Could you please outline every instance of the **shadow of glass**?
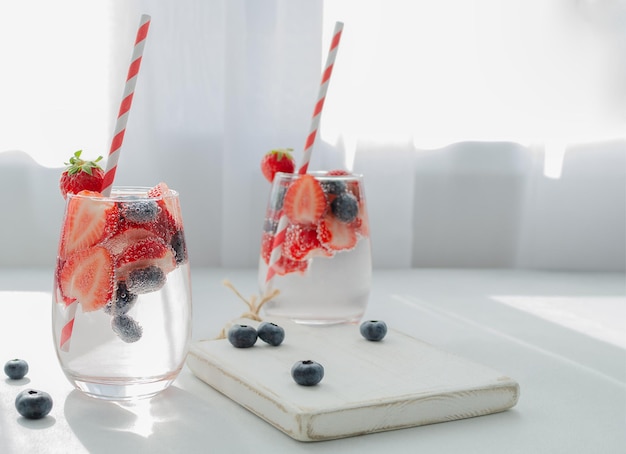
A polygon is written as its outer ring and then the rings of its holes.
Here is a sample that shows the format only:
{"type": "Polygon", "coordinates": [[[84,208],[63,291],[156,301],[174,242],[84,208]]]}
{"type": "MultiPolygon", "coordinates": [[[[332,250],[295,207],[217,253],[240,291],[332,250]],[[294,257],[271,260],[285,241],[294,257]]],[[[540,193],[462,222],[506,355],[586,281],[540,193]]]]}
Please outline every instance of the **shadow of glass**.
{"type": "Polygon", "coordinates": [[[90,453],[128,452],[198,452],[199,448],[210,450],[217,440],[240,439],[241,433],[232,429],[238,425],[217,412],[204,402],[199,400],[191,394],[173,386],[151,399],[128,403],[103,401],[88,397],[76,390],[70,393],[65,401],[64,414],[69,426],[90,453]]]}

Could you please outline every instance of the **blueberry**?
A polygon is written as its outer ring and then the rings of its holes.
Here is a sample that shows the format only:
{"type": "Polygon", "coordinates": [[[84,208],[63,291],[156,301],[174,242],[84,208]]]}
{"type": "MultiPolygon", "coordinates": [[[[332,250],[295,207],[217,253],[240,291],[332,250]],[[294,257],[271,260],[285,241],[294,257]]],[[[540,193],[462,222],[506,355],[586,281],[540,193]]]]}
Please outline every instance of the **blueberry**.
{"type": "Polygon", "coordinates": [[[105,313],[112,315],[117,314],[125,314],[132,308],[138,297],[138,295],[129,291],[125,281],[119,281],[117,287],[115,301],[111,301],[106,304],[104,308],[105,313]]]}
{"type": "Polygon", "coordinates": [[[277,346],[281,344],[285,337],[285,332],[283,328],[273,323],[269,322],[264,322],[259,325],[258,330],[258,337],[263,341],[273,346],[277,346]]]}
{"type": "Polygon", "coordinates": [[[17,380],[21,379],[28,373],[29,367],[26,361],[21,359],[13,359],[6,362],[4,366],[4,372],[10,379],[17,380]]]}
{"type": "Polygon", "coordinates": [[[283,206],[284,198],[287,188],[287,187],[283,185],[276,187],[272,190],[270,197],[270,209],[276,211],[276,212],[281,210],[283,206]]]}
{"type": "Polygon", "coordinates": [[[278,221],[280,221],[276,218],[266,218],[264,222],[263,229],[264,232],[272,233],[276,232],[278,225],[278,221]]]}
{"type": "Polygon", "coordinates": [[[385,336],[387,332],[387,326],[384,321],[374,320],[369,320],[363,322],[360,326],[360,332],[364,338],[370,341],[378,341],[382,340],[385,336]]]}
{"type": "Polygon", "coordinates": [[[139,200],[137,201],[133,201],[120,203],[120,211],[122,216],[129,221],[142,224],[154,221],[156,219],[159,212],[159,207],[155,201],[147,200],[139,200]]]}
{"type": "Polygon", "coordinates": [[[132,270],[129,274],[126,283],[129,292],[140,294],[143,294],[159,290],[165,284],[166,278],[165,274],[162,269],[155,265],[150,265],[149,267],[132,270]]]}
{"type": "Polygon", "coordinates": [[[18,412],[24,417],[28,419],[39,419],[44,417],[51,411],[53,404],[51,396],[45,392],[32,389],[26,389],[18,394],[15,401],[15,405],[18,412]]]}
{"type": "Polygon", "coordinates": [[[253,346],[256,342],[258,336],[255,328],[251,326],[247,325],[239,324],[234,324],[228,331],[228,339],[230,343],[234,346],[238,348],[248,348],[253,346]]]}
{"type": "Polygon", "coordinates": [[[138,341],[142,337],[143,329],[133,318],[125,314],[121,314],[117,315],[114,315],[110,322],[113,330],[121,340],[127,343],[132,343],[138,341]]]}
{"type": "Polygon", "coordinates": [[[331,209],[334,216],[342,222],[349,223],[355,220],[358,214],[358,203],[356,197],[352,194],[348,192],[344,192],[336,197],[331,203],[331,209]]]}
{"type": "Polygon", "coordinates": [[[319,383],[322,379],[324,375],[324,369],[322,365],[312,360],[302,360],[304,361],[299,361],[294,364],[291,370],[291,375],[297,384],[305,386],[313,386],[319,383]]]}
{"type": "Polygon", "coordinates": [[[346,185],[344,181],[338,180],[321,180],[320,184],[324,192],[328,194],[338,195],[346,191],[346,185]]]}
{"type": "Polygon", "coordinates": [[[175,234],[172,237],[170,244],[175,254],[176,263],[179,264],[186,262],[188,259],[188,255],[185,241],[184,234],[182,230],[177,230],[175,234]]]}

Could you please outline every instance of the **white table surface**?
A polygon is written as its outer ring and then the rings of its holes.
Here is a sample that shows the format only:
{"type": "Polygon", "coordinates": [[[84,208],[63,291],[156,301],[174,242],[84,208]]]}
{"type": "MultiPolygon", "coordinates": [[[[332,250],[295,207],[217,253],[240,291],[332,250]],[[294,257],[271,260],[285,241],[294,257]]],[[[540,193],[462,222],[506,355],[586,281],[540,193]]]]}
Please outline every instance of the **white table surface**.
{"type": "MultiPolygon", "coordinates": [[[[507,453],[626,453],[626,312],[625,275],[617,273],[566,273],[505,270],[375,270],[367,318],[384,319],[390,326],[446,350],[498,370],[520,382],[521,396],[517,405],[507,412],[481,417],[324,442],[306,443],[295,441],[201,382],[186,367],[171,388],[151,400],[127,406],[87,398],[70,386],[57,363],[52,344],[50,322],[51,269],[0,269],[0,363],[17,356],[30,362],[29,376],[17,382],[0,379],[0,453],[177,453],[222,452],[229,453],[336,452],[507,453]],[[16,412],[13,402],[18,392],[28,386],[49,392],[55,401],[50,416],[38,421],[25,420],[16,412]]],[[[256,292],[255,270],[196,269],[193,273],[194,339],[213,338],[225,323],[241,314],[246,307],[221,283],[226,277],[246,296],[256,292]]]]}

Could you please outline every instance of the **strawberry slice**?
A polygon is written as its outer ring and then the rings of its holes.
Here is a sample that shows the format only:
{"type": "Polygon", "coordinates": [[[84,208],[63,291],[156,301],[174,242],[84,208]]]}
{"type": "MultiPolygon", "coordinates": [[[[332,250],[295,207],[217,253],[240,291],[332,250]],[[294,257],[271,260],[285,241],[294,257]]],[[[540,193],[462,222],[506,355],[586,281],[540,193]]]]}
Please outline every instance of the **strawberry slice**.
{"type": "Polygon", "coordinates": [[[263,232],[261,246],[261,256],[265,264],[269,264],[269,261],[271,254],[273,244],[274,236],[271,232],[263,232]]]}
{"type": "Polygon", "coordinates": [[[353,223],[351,224],[360,235],[366,237],[370,236],[368,220],[367,220],[365,204],[362,199],[359,203],[359,208],[357,217],[353,223]]]}
{"type": "Polygon", "coordinates": [[[115,233],[119,218],[117,205],[113,202],[108,202],[91,199],[103,197],[100,193],[86,190],[78,192],[81,197],[72,197],[67,205],[67,210],[61,238],[61,255],[66,256],[74,252],[91,247],[115,233]]]}
{"type": "Polygon", "coordinates": [[[60,288],[66,304],[77,299],[85,312],[93,311],[105,306],[112,299],[114,284],[113,260],[106,248],[100,246],[96,246],[91,248],[78,251],[68,257],[59,273],[60,288]]]}
{"type": "Polygon", "coordinates": [[[350,175],[350,172],[346,171],[348,170],[340,169],[334,169],[327,172],[327,174],[331,176],[345,176],[350,175]]]}
{"type": "Polygon", "coordinates": [[[285,195],[283,207],[284,213],[293,224],[313,224],[319,221],[322,217],[326,209],[326,200],[323,189],[319,182],[311,174],[304,174],[297,179],[287,190],[285,195]]]}
{"type": "Polygon", "coordinates": [[[282,247],[282,254],[286,257],[293,260],[300,261],[319,256],[330,256],[330,253],[323,246],[318,237],[317,225],[309,225],[290,224],[287,228],[285,234],[285,240],[282,247]]]}
{"type": "Polygon", "coordinates": [[[172,192],[166,184],[161,182],[148,191],[148,197],[159,199],[157,203],[161,209],[157,218],[150,226],[158,235],[167,241],[182,229],[182,221],[180,217],[180,209],[177,197],[171,197],[172,192]]]}
{"type": "Polygon", "coordinates": [[[273,266],[275,271],[277,275],[285,275],[290,273],[297,272],[304,273],[308,266],[308,261],[298,261],[290,259],[282,255],[273,266]]]}
{"type": "Polygon", "coordinates": [[[132,244],[144,239],[151,237],[156,237],[153,232],[145,228],[130,227],[122,231],[107,239],[102,245],[107,248],[114,257],[121,255],[124,250],[132,244]]]}
{"type": "Polygon", "coordinates": [[[144,239],[132,243],[124,249],[116,263],[116,269],[118,278],[125,279],[130,272],[135,269],[146,268],[150,266],[157,266],[166,274],[176,268],[176,262],[174,252],[170,247],[161,240],[153,235],[144,239]]]}
{"type": "Polygon", "coordinates": [[[344,223],[329,214],[320,223],[318,230],[318,237],[321,243],[327,248],[333,251],[339,251],[352,249],[357,244],[357,233],[354,225],[344,223]]]}

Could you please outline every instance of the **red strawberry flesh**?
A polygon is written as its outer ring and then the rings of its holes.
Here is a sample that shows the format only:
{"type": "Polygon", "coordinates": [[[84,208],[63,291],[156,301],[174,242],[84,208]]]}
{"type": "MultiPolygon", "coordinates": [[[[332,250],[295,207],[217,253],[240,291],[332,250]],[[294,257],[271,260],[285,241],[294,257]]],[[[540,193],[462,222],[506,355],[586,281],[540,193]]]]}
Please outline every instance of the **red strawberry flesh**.
{"type": "Polygon", "coordinates": [[[293,224],[312,224],[318,222],[322,217],[326,209],[326,198],[323,189],[318,181],[311,174],[304,174],[294,181],[289,187],[285,195],[283,207],[284,213],[293,224]]]}
{"type": "Polygon", "coordinates": [[[72,197],[67,204],[67,208],[61,241],[61,253],[63,257],[77,251],[91,247],[115,233],[119,216],[117,206],[114,202],[110,202],[93,199],[102,197],[99,193],[90,191],[81,191],[76,197],[72,197]]]}
{"type": "Polygon", "coordinates": [[[59,274],[60,289],[66,303],[76,300],[81,304],[83,311],[87,312],[99,309],[107,304],[112,299],[114,283],[113,262],[111,255],[105,248],[100,246],[96,246],[91,248],[78,251],[68,257],[59,274]]]}
{"type": "Polygon", "coordinates": [[[176,266],[175,256],[173,250],[161,240],[156,237],[152,236],[132,243],[124,249],[116,264],[116,271],[118,278],[124,279],[133,269],[147,268],[149,266],[157,266],[166,274],[173,270],[176,266]]]}
{"type": "Polygon", "coordinates": [[[334,251],[348,250],[353,248],[356,244],[358,239],[355,226],[341,222],[332,215],[327,215],[320,224],[318,233],[320,241],[324,246],[334,251]]]}

